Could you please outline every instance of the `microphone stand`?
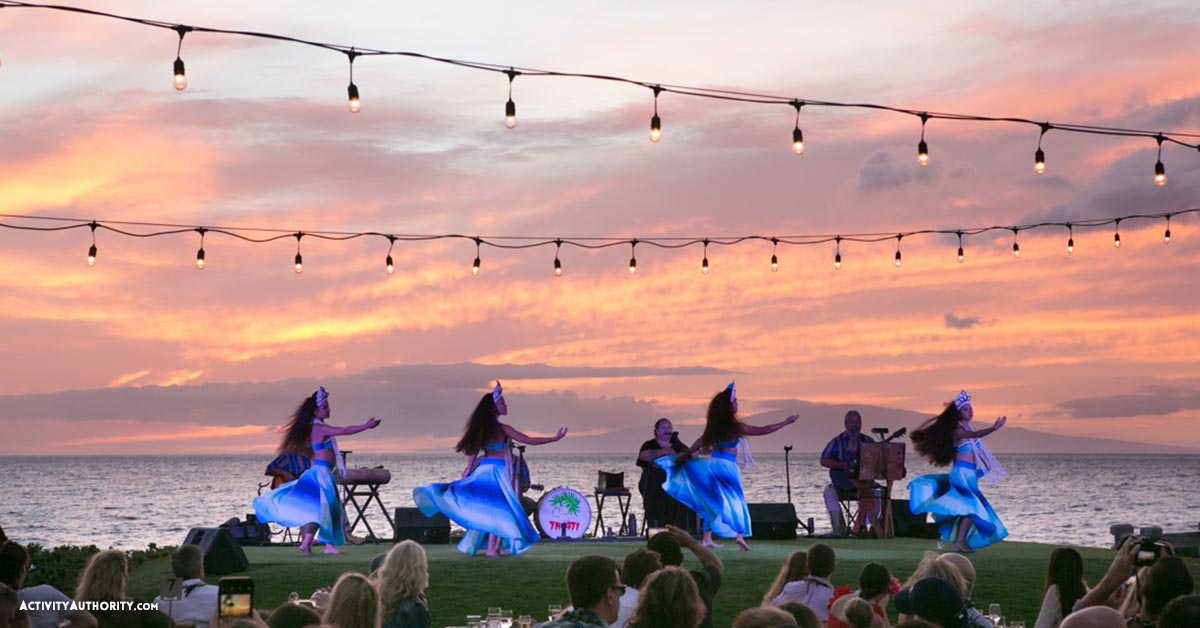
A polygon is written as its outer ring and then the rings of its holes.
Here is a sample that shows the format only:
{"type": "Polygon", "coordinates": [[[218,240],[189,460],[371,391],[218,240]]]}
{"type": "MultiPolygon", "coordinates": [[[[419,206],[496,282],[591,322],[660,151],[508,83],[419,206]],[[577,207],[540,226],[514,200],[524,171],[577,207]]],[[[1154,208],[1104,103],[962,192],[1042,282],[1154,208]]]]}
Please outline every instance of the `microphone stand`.
{"type": "Polygon", "coordinates": [[[789,453],[794,448],[790,445],[784,446],[785,458],[785,469],[787,497],[787,500],[790,504],[792,500],[790,481],[790,470],[789,453]]]}

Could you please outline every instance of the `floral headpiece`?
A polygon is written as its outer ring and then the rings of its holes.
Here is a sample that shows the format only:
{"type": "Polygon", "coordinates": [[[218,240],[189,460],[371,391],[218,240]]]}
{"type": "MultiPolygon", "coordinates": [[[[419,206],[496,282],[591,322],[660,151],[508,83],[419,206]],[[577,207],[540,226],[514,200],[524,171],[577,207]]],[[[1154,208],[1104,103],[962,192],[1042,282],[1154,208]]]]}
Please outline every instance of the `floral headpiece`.
{"type": "Polygon", "coordinates": [[[971,405],[971,398],[969,394],[964,390],[962,390],[955,399],[954,404],[956,408],[961,411],[963,407],[971,405]]]}
{"type": "Polygon", "coordinates": [[[730,393],[730,404],[736,403],[737,398],[736,397],[736,391],[735,382],[730,382],[726,388],[730,393]]]}
{"type": "Polygon", "coordinates": [[[502,388],[501,383],[497,380],[492,392],[492,399],[494,404],[498,404],[502,396],[502,388]]]}
{"type": "Polygon", "coordinates": [[[313,395],[317,408],[321,406],[326,402],[328,398],[328,394],[322,385],[313,395]]]}

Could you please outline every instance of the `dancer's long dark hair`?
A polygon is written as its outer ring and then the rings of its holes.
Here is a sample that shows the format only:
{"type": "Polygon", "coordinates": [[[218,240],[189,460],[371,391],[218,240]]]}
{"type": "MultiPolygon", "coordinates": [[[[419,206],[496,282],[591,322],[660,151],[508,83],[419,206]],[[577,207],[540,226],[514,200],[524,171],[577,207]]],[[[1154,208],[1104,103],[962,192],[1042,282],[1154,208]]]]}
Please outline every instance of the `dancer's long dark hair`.
{"type": "Polygon", "coordinates": [[[497,409],[492,397],[492,392],[484,395],[469,418],[465,427],[463,436],[457,444],[455,450],[466,455],[475,455],[484,450],[487,445],[498,440],[499,426],[497,409]]]}
{"type": "Polygon", "coordinates": [[[298,453],[306,455],[312,455],[311,442],[312,423],[317,407],[315,394],[307,398],[298,406],[294,413],[291,422],[279,429],[286,434],[276,452],[280,454],[291,453],[298,453]]]}
{"type": "Polygon", "coordinates": [[[1052,585],[1057,587],[1058,600],[1063,618],[1070,613],[1076,601],[1086,593],[1086,589],[1083,579],[1083,565],[1082,558],[1078,551],[1070,548],[1060,547],[1052,551],[1046,579],[1046,590],[1052,585]]]}
{"type": "Polygon", "coordinates": [[[962,416],[955,404],[950,403],[940,414],[926,421],[917,429],[910,433],[910,438],[916,451],[936,466],[949,466],[955,458],[955,444],[952,434],[962,416]]]}
{"type": "Polygon", "coordinates": [[[740,425],[734,413],[731,400],[732,391],[727,388],[715,396],[710,403],[707,415],[706,426],[701,438],[702,446],[706,449],[711,449],[720,442],[734,439],[740,436],[740,425]]]}

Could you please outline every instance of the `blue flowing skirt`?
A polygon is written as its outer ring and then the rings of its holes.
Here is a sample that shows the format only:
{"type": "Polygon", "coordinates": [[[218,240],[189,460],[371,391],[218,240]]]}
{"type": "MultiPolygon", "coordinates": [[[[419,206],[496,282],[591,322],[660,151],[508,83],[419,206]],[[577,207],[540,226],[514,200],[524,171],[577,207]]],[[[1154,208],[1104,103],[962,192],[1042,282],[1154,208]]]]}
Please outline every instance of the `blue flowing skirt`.
{"type": "Polygon", "coordinates": [[[412,491],[415,505],[428,517],[440,512],[465,529],[466,533],[457,547],[460,552],[471,555],[487,546],[487,535],[491,534],[501,539],[501,548],[515,555],[523,552],[536,542],[538,535],[526,514],[512,487],[512,481],[503,459],[484,457],[467,477],[451,483],[435,483],[417,487],[412,491]]]}
{"type": "Polygon", "coordinates": [[[298,527],[316,523],[319,527],[316,538],[324,543],[342,546],[345,542],[343,508],[338,498],[331,465],[327,461],[317,460],[314,465],[304,472],[297,480],[280,485],[275,489],[254,499],[253,504],[257,519],[261,522],[273,522],[286,527],[298,527]]]}
{"type": "Polygon", "coordinates": [[[720,537],[732,537],[738,534],[748,537],[752,535],[751,523],[735,455],[719,451],[706,458],[694,458],[677,465],[671,455],[655,459],[655,464],[665,470],[668,479],[661,485],[666,493],[701,516],[705,532],[711,532],[720,537]]]}
{"type": "Polygon", "coordinates": [[[963,517],[969,517],[973,524],[965,542],[970,549],[979,549],[1002,540],[1009,534],[990,504],[979,489],[978,478],[981,474],[973,464],[956,460],[950,473],[925,475],[914,478],[908,485],[910,493],[910,509],[914,514],[931,513],[943,541],[955,541],[957,523],[963,517]]]}

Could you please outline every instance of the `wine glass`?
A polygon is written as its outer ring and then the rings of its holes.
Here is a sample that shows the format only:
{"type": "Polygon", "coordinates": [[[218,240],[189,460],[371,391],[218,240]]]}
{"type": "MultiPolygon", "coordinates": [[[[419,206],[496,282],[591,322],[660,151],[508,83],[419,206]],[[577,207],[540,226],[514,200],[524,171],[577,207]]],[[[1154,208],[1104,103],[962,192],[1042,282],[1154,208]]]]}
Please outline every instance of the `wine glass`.
{"type": "Polygon", "coordinates": [[[499,616],[500,618],[500,624],[501,628],[512,628],[513,620],[513,611],[511,610],[502,609],[499,616]]]}
{"type": "Polygon", "coordinates": [[[487,628],[500,628],[501,622],[500,614],[502,609],[499,607],[489,607],[487,617],[487,628]]]}
{"type": "Polygon", "coordinates": [[[1000,604],[996,603],[990,603],[988,609],[988,616],[994,625],[995,624],[999,623],[1002,613],[1000,604]]]}
{"type": "Polygon", "coordinates": [[[468,628],[480,628],[483,619],[481,615],[466,615],[466,624],[468,628]]]}
{"type": "Polygon", "coordinates": [[[531,616],[527,614],[524,614],[518,617],[517,622],[518,628],[531,628],[534,622],[531,616]]]}
{"type": "Polygon", "coordinates": [[[557,604],[553,604],[548,606],[549,621],[554,621],[555,618],[561,613],[563,609],[562,605],[557,604]]]}
{"type": "Polygon", "coordinates": [[[1017,620],[1012,620],[1010,624],[1009,623],[1009,628],[1025,628],[1025,622],[1017,620]]]}

